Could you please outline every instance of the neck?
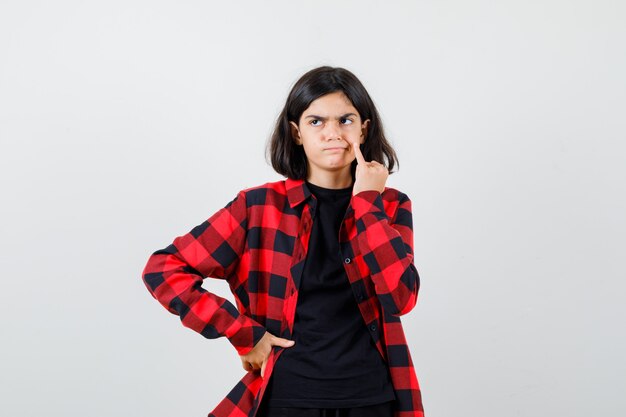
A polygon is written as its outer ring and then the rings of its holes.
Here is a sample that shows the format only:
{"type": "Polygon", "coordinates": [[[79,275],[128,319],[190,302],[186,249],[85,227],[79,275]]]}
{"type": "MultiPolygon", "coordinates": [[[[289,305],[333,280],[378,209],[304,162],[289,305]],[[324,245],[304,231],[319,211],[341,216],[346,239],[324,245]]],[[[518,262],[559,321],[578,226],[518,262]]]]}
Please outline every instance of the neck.
{"type": "Polygon", "coordinates": [[[353,184],[352,177],[349,170],[347,173],[347,176],[345,172],[338,172],[336,173],[332,172],[328,172],[318,173],[314,175],[309,173],[307,180],[309,182],[320,187],[331,189],[344,189],[352,186],[353,184]]]}

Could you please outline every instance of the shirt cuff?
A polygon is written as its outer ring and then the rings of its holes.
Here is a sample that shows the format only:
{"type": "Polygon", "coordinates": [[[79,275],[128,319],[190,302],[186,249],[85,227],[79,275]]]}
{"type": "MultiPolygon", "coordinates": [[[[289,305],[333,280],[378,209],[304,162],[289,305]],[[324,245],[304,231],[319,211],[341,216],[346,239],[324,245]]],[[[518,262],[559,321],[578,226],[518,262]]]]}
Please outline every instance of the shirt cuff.
{"type": "Polygon", "coordinates": [[[228,338],[230,342],[235,348],[237,350],[238,354],[242,356],[250,352],[266,333],[267,329],[251,318],[241,313],[237,320],[241,327],[232,336],[228,338]]]}
{"type": "Polygon", "coordinates": [[[389,221],[389,218],[385,212],[381,192],[374,190],[365,190],[353,195],[352,200],[352,204],[355,214],[355,219],[358,220],[366,214],[371,213],[375,214],[379,217],[385,218],[389,221]]]}

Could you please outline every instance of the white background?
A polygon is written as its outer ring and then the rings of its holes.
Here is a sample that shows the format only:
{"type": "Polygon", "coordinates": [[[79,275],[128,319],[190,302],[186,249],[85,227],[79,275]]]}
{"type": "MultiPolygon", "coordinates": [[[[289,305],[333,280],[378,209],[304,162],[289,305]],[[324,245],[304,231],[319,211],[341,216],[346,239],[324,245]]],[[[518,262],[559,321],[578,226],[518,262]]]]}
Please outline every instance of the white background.
{"type": "MultiPolygon", "coordinates": [[[[323,64],[346,67],[360,78],[375,101],[400,160],[400,170],[388,178],[388,185],[406,192],[413,201],[416,266],[423,280],[417,307],[403,318],[428,417],[473,416],[623,416],[626,412],[625,315],[626,149],[626,5],[621,1],[236,1],[1,1],[0,8],[0,179],[1,183],[0,408],[1,416],[206,416],[244,374],[239,357],[225,338],[208,340],[186,328],[150,296],[140,277],[149,255],[190,230],[235,197],[240,189],[282,179],[264,159],[264,145],[291,86],[305,71],[323,64]]],[[[204,287],[234,301],[224,281],[208,279],[204,287]]]]}

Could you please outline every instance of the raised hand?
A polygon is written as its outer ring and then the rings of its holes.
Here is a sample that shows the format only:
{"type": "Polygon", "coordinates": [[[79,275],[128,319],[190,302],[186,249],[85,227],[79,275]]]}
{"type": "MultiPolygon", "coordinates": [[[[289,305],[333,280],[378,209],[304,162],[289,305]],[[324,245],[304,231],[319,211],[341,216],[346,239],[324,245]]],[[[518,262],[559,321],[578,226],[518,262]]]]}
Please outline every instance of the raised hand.
{"type": "Polygon", "coordinates": [[[359,148],[359,142],[355,140],[351,142],[357,162],[357,165],[355,175],[355,182],[353,188],[353,195],[366,190],[375,190],[381,193],[384,191],[385,186],[389,173],[387,168],[381,163],[377,161],[366,162],[359,148]]]}
{"type": "Polygon", "coordinates": [[[273,346],[276,345],[283,347],[290,347],[294,345],[295,341],[278,337],[266,331],[263,337],[257,343],[252,350],[245,355],[240,356],[243,368],[247,371],[255,371],[260,369],[262,378],[264,376],[265,368],[273,346]]]}

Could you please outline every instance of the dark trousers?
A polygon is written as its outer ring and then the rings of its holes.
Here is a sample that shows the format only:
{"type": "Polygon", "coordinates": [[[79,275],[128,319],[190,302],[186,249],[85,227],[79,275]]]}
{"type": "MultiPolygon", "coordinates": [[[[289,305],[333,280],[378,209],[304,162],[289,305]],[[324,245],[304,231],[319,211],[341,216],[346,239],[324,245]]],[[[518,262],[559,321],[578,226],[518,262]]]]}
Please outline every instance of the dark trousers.
{"type": "Polygon", "coordinates": [[[284,407],[269,407],[265,401],[262,401],[257,412],[256,417],[393,417],[393,405],[394,401],[385,402],[385,403],[359,407],[343,408],[306,408],[284,407]]]}

